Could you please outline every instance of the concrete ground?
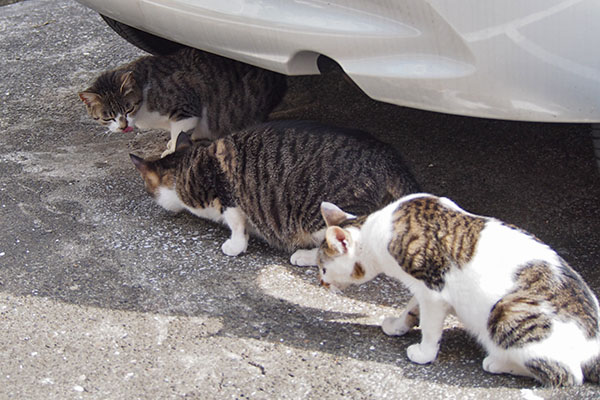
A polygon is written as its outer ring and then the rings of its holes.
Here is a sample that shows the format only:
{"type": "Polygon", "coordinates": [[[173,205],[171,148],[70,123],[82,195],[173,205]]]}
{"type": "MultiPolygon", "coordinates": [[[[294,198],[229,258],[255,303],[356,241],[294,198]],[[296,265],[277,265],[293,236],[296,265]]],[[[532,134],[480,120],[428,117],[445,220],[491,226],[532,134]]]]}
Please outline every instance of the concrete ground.
{"type": "MultiPolygon", "coordinates": [[[[400,313],[408,295],[397,282],[382,278],[335,296],[318,286],[316,270],[289,266],[287,256],[253,240],[246,255],[230,259],[219,248],[228,235],[225,229],[186,214],[173,215],[159,208],[147,196],[127,153],[159,154],[168,135],[156,132],[107,135],[86,113],[77,95],[99,72],[142,55],[105,26],[99,16],[70,0],[29,0],[0,8],[0,399],[9,399],[381,399],[420,398],[561,399],[600,398],[599,386],[587,384],[577,388],[548,390],[525,378],[489,375],[482,370],[483,350],[452,320],[448,320],[438,360],[428,367],[409,363],[404,350],[421,337],[418,329],[400,338],[386,337],[377,326],[385,315],[400,313]]],[[[335,73],[322,76],[290,78],[290,91],[276,117],[307,118],[366,129],[400,149],[425,190],[450,197],[468,210],[497,217],[531,231],[554,248],[582,274],[596,293],[600,293],[600,182],[588,126],[505,122],[443,115],[373,102],[335,73]]]]}

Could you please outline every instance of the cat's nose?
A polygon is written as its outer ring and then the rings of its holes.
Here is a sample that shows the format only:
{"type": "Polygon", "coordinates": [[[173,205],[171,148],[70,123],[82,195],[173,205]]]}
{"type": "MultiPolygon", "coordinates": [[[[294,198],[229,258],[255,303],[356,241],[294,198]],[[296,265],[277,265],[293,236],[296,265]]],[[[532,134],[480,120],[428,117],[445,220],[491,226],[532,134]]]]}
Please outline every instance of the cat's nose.
{"type": "Polygon", "coordinates": [[[128,125],[128,123],[126,119],[118,121],[120,122],[120,129],[124,132],[131,132],[133,129],[133,127],[128,125]]]}
{"type": "Polygon", "coordinates": [[[124,131],[128,131],[126,130],[130,127],[128,127],[128,122],[126,118],[122,117],[120,117],[119,120],[119,128],[124,131]]]}

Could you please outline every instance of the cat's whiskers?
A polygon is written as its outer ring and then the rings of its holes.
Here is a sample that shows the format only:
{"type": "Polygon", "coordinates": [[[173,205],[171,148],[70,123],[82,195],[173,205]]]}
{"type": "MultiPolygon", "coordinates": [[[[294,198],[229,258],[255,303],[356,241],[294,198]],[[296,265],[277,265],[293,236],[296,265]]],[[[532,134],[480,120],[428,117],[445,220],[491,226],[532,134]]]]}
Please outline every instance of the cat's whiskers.
{"type": "Polygon", "coordinates": [[[112,136],[114,132],[109,129],[106,130],[100,133],[101,136],[106,137],[110,137],[112,136]]]}
{"type": "Polygon", "coordinates": [[[341,294],[343,290],[333,285],[329,285],[329,291],[333,294],[341,294]]]}

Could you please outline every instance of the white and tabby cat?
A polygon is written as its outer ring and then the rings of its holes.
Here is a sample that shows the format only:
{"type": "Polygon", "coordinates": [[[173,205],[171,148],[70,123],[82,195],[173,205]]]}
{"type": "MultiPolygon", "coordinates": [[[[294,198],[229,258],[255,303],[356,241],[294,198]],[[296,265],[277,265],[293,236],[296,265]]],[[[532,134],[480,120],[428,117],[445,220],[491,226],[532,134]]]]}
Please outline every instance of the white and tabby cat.
{"type": "Polygon", "coordinates": [[[273,246],[293,253],[291,263],[298,265],[316,265],[317,250],[324,237],[325,225],[320,215],[319,204],[326,199],[330,199],[357,213],[367,213],[377,210],[397,197],[416,191],[417,186],[399,154],[390,146],[374,139],[364,132],[328,126],[313,122],[301,121],[273,121],[233,133],[206,146],[200,143],[190,144],[185,133],[179,136],[176,152],[158,160],[145,160],[132,155],[132,160],[145,181],[147,191],[166,209],[174,211],[187,210],[201,217],[226,224],[231,230],[231,237],[221,247],[225,254],[234,256],[246,251],[249,231],[273,246]]]}
{"type": "Polygon", "coordinates": [[[425,194],[408,195],[371,214],[356,219],[329,202],[321,205],[322,214],[327,223],[326,238],[317,254],[323,286],[339,289],[366,282],[382,272],[405,283],[414,296],[400,318],[385,318],[382,328],[387,335],[402,335],[420,321],[422,341],[407,348],[409,360],[421,364],[432,362],[437,355],[445,317],[450,312],[455,313],[464,326],[484,347],[489,355],[483,360],[483,369],[492,373],[507,373],[532,377],[549,386],[581,384],[584,379],[598,383],[600,376],[600,346],[598,301],[581,277],[552,249],[528,233],[494,219],[467,213],[450,200],[425,194]]]}
{"type": "Polygon", "coordinates": [[[228,133],[266,121],[269,114],[280,102],[287,88],[286,79],[283,75],[191,48],[184,48],[168,56],[146,56],[113,70],[102,73],[89,88],[79,94],[91,117],[115,132],[132,130],[134,125],[141,129],[160,129],[170,131],[171,137],[163,156],[174,151],[177,136],[180,132],[194,130],[193,138],[215,139],[228,133]]]}

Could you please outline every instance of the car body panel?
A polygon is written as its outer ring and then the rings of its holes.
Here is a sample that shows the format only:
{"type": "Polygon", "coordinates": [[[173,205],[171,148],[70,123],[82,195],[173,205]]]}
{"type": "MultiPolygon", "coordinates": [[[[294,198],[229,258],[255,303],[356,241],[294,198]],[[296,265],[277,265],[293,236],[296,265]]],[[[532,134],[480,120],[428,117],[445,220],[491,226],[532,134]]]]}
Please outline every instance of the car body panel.
{"type": "Polygon", "coordinates": [[[367,94],[375,99],[399,105],[454,114],[513,120],[568,122],[600,122],[600,46],[596,45],[600,34],[600,2],[596,0],[429,0],[297,0],[293,1],[267,0],[77,0],[102,14],[121,22],[164,38],[289,75],[319,74],[316,61],[320,54],[336,61],[350,78],[367,94]]]}

